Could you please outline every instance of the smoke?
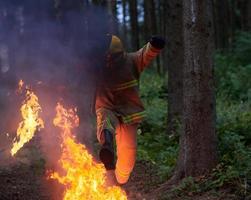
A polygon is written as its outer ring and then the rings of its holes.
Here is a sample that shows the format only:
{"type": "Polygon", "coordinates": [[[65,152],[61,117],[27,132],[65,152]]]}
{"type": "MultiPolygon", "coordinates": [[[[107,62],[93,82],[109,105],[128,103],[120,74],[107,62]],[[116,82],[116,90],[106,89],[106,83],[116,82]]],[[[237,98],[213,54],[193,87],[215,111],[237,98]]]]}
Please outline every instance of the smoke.
{"type": "Polygon", "coordinates": [[[1,118],[0,123],[0,149],[9,148],[20,119],[19,109],[22,101],[22,97],[18,96],[15,91],[19,80],[23,79],[27,85],[30,85],[38,97],[42,108],[42,117],[45,122],[45,129],[38,134],[41,139],[42,148],[45,153],[48,162],[56,161],[59,153],[57,149],[59,140],[59,135],[52,124],[53,117],[55,116],[55,107],[57,102],[60,101],[67,107],[77,107],[80,118],[80,126],[77,131],[79,140],[91,148],[91,142],[94,133],[93,112],[95,89],[99,74],[99,69],[103,66],[105,50],[108,46],[107,40],[105,36],[108,31],[108,14],[101,8],[91,6],[75,7],[71,5],[64,4],[51,0],[10,0],[6,1],[0,0],[0,114],[1,118]]]}

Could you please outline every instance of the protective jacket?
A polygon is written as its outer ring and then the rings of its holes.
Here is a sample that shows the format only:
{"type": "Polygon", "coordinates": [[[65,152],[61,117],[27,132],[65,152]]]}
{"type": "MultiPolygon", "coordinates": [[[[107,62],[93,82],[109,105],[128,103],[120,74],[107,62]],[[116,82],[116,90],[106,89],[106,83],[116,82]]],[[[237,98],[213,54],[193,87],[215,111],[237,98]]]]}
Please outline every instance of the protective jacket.
{"type": "Polygon", "coordinates": [[[106,66],[102,68],[99,84],[97,91],[96,98],[96,113],[101,109],[107,109],[115,113],[119,120],[120,119],[122,123],[131,124],[140,122],[145,116],[144,107],[140,99],[139,94],[139,78],[141,73],[160,52],[161,50],[155,48],[148,42],[144,47],[137,51],[132,53],[128,53],[124,52],[121,57],[114,62],[112,66],[106,66]]]}

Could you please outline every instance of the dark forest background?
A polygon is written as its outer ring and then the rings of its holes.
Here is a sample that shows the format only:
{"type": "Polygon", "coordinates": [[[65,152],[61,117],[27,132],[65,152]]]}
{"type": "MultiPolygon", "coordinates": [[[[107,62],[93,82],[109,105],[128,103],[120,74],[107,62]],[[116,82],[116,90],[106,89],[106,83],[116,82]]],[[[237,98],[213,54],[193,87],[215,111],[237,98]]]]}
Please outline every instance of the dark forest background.
{"type": "MultiPolygon", "coordinates": [[[[119,35],[127,51],[136,51],[149,41],[152,35],[159,35],[165,38],[167,45],[160,55],[142,75],[140,83],[141,95],[147,111],[147,119],[143,122],[138,131],[138,161],[145,161],[158,168],[158,182],[164,183],[162,189],[173,183],[182,183],[174,190],[180,195],[189,193],[196,194],[211,191],[217,191],[225,187],[231,188],[231,192],[239,198],[250,198],[251,170],[251,18],[251,0],[207,0],[203,2],[198,0],[106,0],[70,0],[4,1],[0,0],[0,75],[2,99],[6,98],[4,87],[14,87],[20,77],[26,77],[30,83],[41,81],[51,86],[53,85],[60,96],[63,85],[84,94],[89,94],[85,101],[92,103],[92,92],[95,87],[95,69],[100,67],[103,59],[101,55],[105,47],[104,34],[109,33],[119,35]],[[181,163],[188,158],[186,165],[181,163]],[[32,78],[27,78],[27,74],[32,75],[32,78]]],[[[91,115],[91,107],[83,106],[83,116],[91,115]]],[[[3,99],[0,106],[6,110],[6,103],[3,99]]],[[[81,105],[82,99],[76,99],[74,103],[81,105]]]]}

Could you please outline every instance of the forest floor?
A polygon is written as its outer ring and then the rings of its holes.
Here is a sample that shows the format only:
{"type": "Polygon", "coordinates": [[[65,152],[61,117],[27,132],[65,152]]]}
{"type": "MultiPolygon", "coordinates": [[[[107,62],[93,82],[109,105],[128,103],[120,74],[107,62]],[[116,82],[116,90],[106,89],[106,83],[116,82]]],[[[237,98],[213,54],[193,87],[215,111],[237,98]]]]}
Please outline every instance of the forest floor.
{"type": "MultiPolygon", "coordinates": [[[[230,187],[228,188],[222,189],[218,191],[213,190],[206,193],[194,194],[191,192],[183,193],[185,192],[180,193],[175,190],[170,189],[168,190],[159,190],[160,186],[164,185],[163,180],[161,181],[159,174],[158,176],[158,171],[154,165],[148,162],[142,161],[138,161],[136,165],[131,177],[127,185],[123,186],[127,193],[130,200],[144,200],[142,199],[149,200],[238,200],[243,200],[245,199],[235,196],[235,195],[230,187]]],[[[248,200],[247,198],[244,200],[248,200]]],[[[251,200],[251,196],[250,199],[251,200]]]]}
{"type": "MultiPolygon", "coordinates": [[[[55,181],[53,182],[46,179],[46,171],[44,168],[44,161],[39,154],[38,156],[36,150],[26,148],[21,151],[15,160],[7,156],[2,152],[0,156],[0,200],[56,200],[61,199],[60,194],[62,195],[62,188],[55,189],[55,181]]],[[[181,195],[171,191],[161,191],[155,194],[155,190],[163,183],[160,178],[157,170],[155,166],[148,162],[142,161],[137,161],[135,168],[129,181],[123,188],[126,192],[129,200],[158,200],[162,199],[183,200],[233,200],[242,199],[248,200],[248,198],[239,198],[232,194],[230,187],[219,191],[213,191],[201,194],[197,194],[189,193],[181,195]]]]}

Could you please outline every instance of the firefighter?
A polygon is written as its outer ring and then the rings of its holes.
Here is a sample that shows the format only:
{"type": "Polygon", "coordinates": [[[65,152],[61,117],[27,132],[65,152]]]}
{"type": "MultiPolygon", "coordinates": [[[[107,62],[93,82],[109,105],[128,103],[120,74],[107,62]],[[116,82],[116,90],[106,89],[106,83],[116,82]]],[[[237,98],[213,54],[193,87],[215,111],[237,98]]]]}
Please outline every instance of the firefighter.
{"type": "Polygon", "coordinates": [[[96,96],[96,105],[95,107],[97,119],[97,139],[101,145],[101,149],[99,155],[101,161],[107,170],[115,170],[115,175],[116,179],[119,184],[124,184],[127,182],[135,164],[137,143],[136,138],[137,128],[139,124],[145,116],[144,108],[139,96],[139,82],[140,74],[161,51],[165,45],[165,40],[161,37],[153,36],[145,46],[136,52],[130,53],[125,52],[121,41],[116,35],[109,35],[110,44],[106,56],[106,66],[102,67],[102,69],[96,96]],[[116,139],[117,151],[117,161],[115,166],[114,162],[114,138],[116,139]]]}

